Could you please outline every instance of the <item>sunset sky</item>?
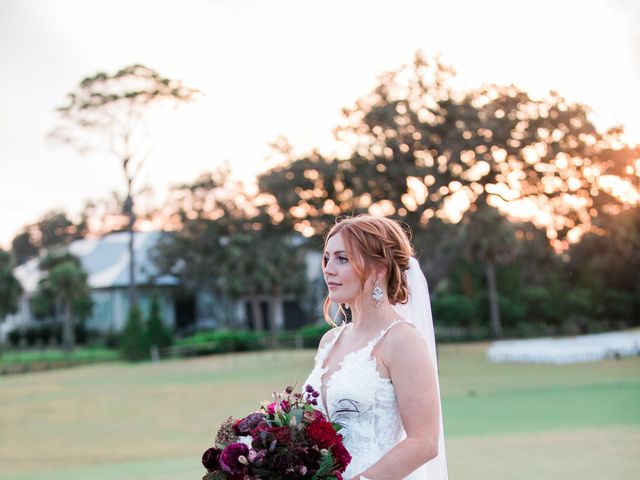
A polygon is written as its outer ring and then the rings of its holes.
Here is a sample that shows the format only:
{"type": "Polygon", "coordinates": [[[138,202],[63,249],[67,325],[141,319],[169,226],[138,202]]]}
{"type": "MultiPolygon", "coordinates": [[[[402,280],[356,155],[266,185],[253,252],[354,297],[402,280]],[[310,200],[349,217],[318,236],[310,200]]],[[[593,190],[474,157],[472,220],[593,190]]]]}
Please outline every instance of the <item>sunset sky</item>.
{"type": "Polygon", "coordinates": [[[331,152],[333,127],[338,123],[341,109],[372,89],[377,75],[408,62],[419,48],[428,56],[438,54],[458,71],[458,82],[469,87],[485,83],[514,83],[537,97],[554,88],[570,100],[585,103],[594,109],[594,120],[603,128],[623,123],[628,142],[640,142],[640,2],[629,0],[538,1],[520,2],[496,1],[326,1],[322,2],[231,0],[111,0],[0,0],[0,243],[5,249],[24,224],[37,220],[46,211],[57,208],[77,215],[85,200],[106,198],[112,190],[124,191],[124,180],[118,160],[98,155],[80,155],[72,149],[46,141],[46,135],[56,124],[55,108],[63,104],[67,93],[84,77],[101,70],[111,72],[132,63],[142,63],[206,93],[199,101],[180,110],[165,127],[143,173],[144,181],[154,188],[156,204],[163,203],[169,185],[190,180],[228,159],[237,177],[249,180],[265,167],[270,142],[282,134],[301,150],[316,146],[331,152]]]}

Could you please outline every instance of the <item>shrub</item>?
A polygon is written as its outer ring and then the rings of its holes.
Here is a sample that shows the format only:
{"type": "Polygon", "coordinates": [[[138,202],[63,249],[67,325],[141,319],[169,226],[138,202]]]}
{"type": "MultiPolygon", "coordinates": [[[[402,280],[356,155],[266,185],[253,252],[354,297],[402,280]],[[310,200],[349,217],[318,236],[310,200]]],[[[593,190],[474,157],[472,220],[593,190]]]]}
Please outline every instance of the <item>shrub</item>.
{"type": "Polygon", "coordinates": [[[20,343],[20,340],[22,336],[22,334],[19,329],[14,329],[9,331],[7,337],[10,344],[14,347],[18,347],[20,343]]]}
{"type": "Polygon", "coordinates": [[[171,334],[165,325],[161,317],[160,310],[160,300],[157,295],[153,295],[151,301],[147,326],[150,345],[160,348],[166,347],[172,345],[172,339],[171,334]]]}
{"type": "Polygon", "coordinates": [[[203,355],[217,353],[225,353],[239,351],[244,351],[259,350],[264,348],[266,334],[242,330],[234,330],[222,329],[213,331],[200,332],[188,337],[176,340],[175,344],[181,346],[189,346],[194,347],[191,353],[195,355],[203,355]]]}
{"type": "Polygon", "coordinates": [[[130,310],[125,327],[121,335],[120,344],[121,352],[124,358],[130,361],[141,361],[149,358],[150,349],[149,340],[142,321],[142,316],[139,307],[134,305],[130,310]]]}
{"type": "Polygon", "coordinates": [[[308,348],[317,348],[322,337],[328,331],[332,328],[327,322],[323,322],[316,324],[308,325],[303,327],[298,330],[298,333],[302,338],[303,347],[308,348]]]}
{"type": "MultiPolygon", "coordinates": [[[[503,327],[508,328],[513,328],[521,324],[526,317],[526,309],[524,305],[516,299],[509,298],[498,294],[498,307],[500,311],[500,317],[503,327]]],[[[490,325],[490,310],[488,294],[485,292],[484,294],[477,297],[477,311],[479,312],[482,324],[485,325],[490,325]]]]}
{"type": "Polygon", "coordinates": [[[549,288],[538,286],[533,287],[523,288],[520,294],[520,298],[525,310],[525,316],[524,323],[531,324],[548,324],[546,325],[560,324],[565,316],[564,305],[556,305],[555,296],[549,288]]]}
{"type": "MultiPolygon", "coordinates": [[[[8,334],[8,339],[10,344],[15,347],[20,346],[21,339],[24,339],[25,345],[29,347],[47,345],[53,343],[57,345],[61,344],[62,332],[62,324],[57,321],[44,321],[42,322],[21,326],[12,330],[8,334]]],[[[85,327],[83,323],[79,323],[75,325],[75,331],[77,343],[85,343],[87,336],[85,327]]]]}
{"type": "Polygon", "coordinates": [[[458,294],[447,294],[437,296],[433,301],[432,305],[434,320],[437,324],[448,327],[457,326],[463,326],[467,327],[477,323],[478,317],[475,303],[466,296],[458,294]]]}

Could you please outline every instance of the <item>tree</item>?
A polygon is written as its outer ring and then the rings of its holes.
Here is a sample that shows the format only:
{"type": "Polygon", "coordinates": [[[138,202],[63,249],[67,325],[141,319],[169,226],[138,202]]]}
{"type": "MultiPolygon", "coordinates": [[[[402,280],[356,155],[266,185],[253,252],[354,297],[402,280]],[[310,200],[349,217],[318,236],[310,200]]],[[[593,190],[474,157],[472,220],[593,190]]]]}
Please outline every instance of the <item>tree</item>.
{"type": "MultiPolygon", "coordinates": [[[[484,212],[492,213],[497,207],[501,214],[512,216],[524,207],[534,210],[542,222],[531,216],[529,220],[544,224],[551,245],[558,250],[568,248],[568,239],[577,238],[591,228],[594,216],[608,208],[620,206],[622,202],[601,179],[625,173],[631,158],[620,145],[618,130],[599,132],[589,118],[589,109],[583,105],[568,102],[556,92],[550,92],[546,98],[536,99],[514,86],[490,85],[467,91],[458,91],[452,87],[454,71],[437,60],[431,62],[418,52],[412,65],[383,75],[373,92],[359,99],[352,108],[345,109],[343,120],[336,130],[338,139],[348,144],[352,153],[347,159],[327,159],[306,156],[266,173],[259,181],[264,192],[272,194],[280,209],[279,213],[313,234],[322,233],[313,228],[325,215],[350,214],[365,211],[378,215],[392,216],[409,224],[414,233],[424,229],[436,218],[465,225],[468,232],[472,222],[486,223],[484,212]],[[282,188],[283,178],[291,181],[288,189],[282,188]]],[[[494,290],[492,253],[509,244],[507,237],[492,235],[494,245],[484,244],[488,288],[494,290]]],[[[499,316],[496,304],[492,305],[494,332],[500,332],[499,316]]],[[[489,299],[497,299],[497,291],[490,291],[489,299]]],[[[466,251],[476,248],[467,244],[466,251]]]]}
{"type": "Polygon", "coordinates": [[[590,313],[594,321],[607,322],[622,321],[628,323],[640,323],[640,274],[640,207],[636,206],[614,214],[602,214],[596,220],[597,229],[584,236],[580,243],[572,245],[568,252],[569,259],[566,270],[572,273],[567,281],[574,288],[580,288],[586,291],[591,305],[590,313]]]}
{"type": "Polygon", "coordinates": [[[12,250],[19,264],[23,263],[29,259],[37,256],[41,250],[56,247],[65,246],[78,239],[83,237],[87,233],[86,229],[82,223],[76,224],[68,218],[66,212],[59,210],[52,210],[45,213],[42,217],[32,224],[25,226],[21,232],[15,236],[12,242],[12,250]]]}
{"type": "Polygon", "coordinates": [[[120,161],[126,180],[126,198],[123,212],[129,217],[128,228],[130,233],[129,250],[129,295],[130,305],[134,305],[137,300],[135,273],[134,240],[134,229],[136,218],[134,208],[134,197],[136,193],[138,176],[146,158],[151,150],[153,142],[150,132],[151,113],[159,106],[165,104],[177,105],[190,100],[197,94],[197,90],[185,86],[179,81],[164,77],[154,70],[143,65],[129,65],[113,74],[101,72],[86,78],[68,95],[69,103],[57,109],[60,116],[60,125],[50,134],[53,139],[75,146],[80,152],[99,150],[109,153],[120,161]]]}
{"type": "Polygon", "coordinates": [[[334,222],[337,215],[345,213],[361,213],[367,211],[354,202],[349,190],[345,191],[342,169],[348,167],[348,163],[328,158],[316,152],[297,159],[289,149],[281,152],[284,156],[284,163],[258,176],[259,191],[270,200],[273,206],[271,213],[274,222],[296,230],[305,236],[319,238],[326,233],[334,222]]]}
{"type": "Polygon", "coordinates": [[[87,276],[78,258],[67,252],[61,251],[52,251],[40,261],[40,269],[45,273],[38,285],[38,289],[34,299],[36,310],[41,312],[62,310],[63,336],[63,346],[66,351],[71,351],[75,346],[75,325],[78,318],[83,319],[91,310],[92,304],[87,276]]]}
{"type": "Polygon", "coordinates": [[[491,333],[496,337],[503,337],[503,330],[498,299],[498,291],[496,275],[496,266],[513,258],[515,251],[515,227],[494,208],[485,204],[481,209],[475,211],[464,219],[460,233],[463,237],[461,243],[464,253],[470,258],[483,264],[489,303],[491,333]]]}
{"type": "Polygon", "coordinates": [[[23,290],[20,283],[13,274],[13,263],[9,254],[0,248],[0,322],[3,321],[6,315],[17,312],[18,308],[18,303],[23,290]]]}
{"type": "Polygon", "coordinates": [[[154,255],[154,261],[160,270],[180,277],[187,286],[208,290],[220,299],[247,299],[250,303],[255,330],[263,330],[265,326],[261,306],[261,299],[266,296],[272,299],[272,315],[271,328],[274,335],[283,314],[281,308],[283,295],[304,290],[306,273],[303,253],[299,238],[292,234],[289,226],[275,221],[269,210],[273,205],[261,203],[263,199],[252,197],[241,185],[231,181],[229,168],[225,166],[216,171],[202,176],[192,184],[180,186],[174,190],[173,195],[180,227],[160,242],[154,255]]]}
{"type": "Polygon", "coordinates": [[[32,258],[38,255],[39,250],[30,237],[29,231],[26,227],[12,239],[11,251],[18,265],[20,265],[32,258]]]}
{"type": "Polygon", "coordinates": [[[275,342],[280,325],[284,320],[282,309],[284,295],[289,293],[302,294],[306,285],[306,270],[304,260],[304,250],[298,242],[299,236],[273,228],[265,221],[269,218],[263,215],[262,222],[251,222],[255,225],[260,225],[259,229],[242,231],[229,236],[223,251],[225,257],[221,264],[223,272],[219,279],[221,291],[234,299],[247,298],[251,306],[255,329],[259,331],[265,329],[261,306],[261,297],[266,296],[270,297],[271,311],[270,327],[272,338],[275,342]]]}

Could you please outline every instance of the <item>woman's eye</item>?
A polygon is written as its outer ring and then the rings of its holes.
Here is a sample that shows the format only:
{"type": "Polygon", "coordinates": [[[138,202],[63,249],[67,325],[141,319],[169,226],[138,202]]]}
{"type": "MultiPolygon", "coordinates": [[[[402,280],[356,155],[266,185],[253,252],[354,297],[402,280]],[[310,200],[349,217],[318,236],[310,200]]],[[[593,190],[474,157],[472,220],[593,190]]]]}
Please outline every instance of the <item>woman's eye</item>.
{"type": "Polygon", "coordinates": [[[323,260],[323,265],[325,266],[327,265],[329,260],[328,257],[324,257],[323,260]]]}
{"type": "Polygon", "coordinates": [[[338,257],[339,263],[345,263],[349,260],[345,257],[338,257]]]}

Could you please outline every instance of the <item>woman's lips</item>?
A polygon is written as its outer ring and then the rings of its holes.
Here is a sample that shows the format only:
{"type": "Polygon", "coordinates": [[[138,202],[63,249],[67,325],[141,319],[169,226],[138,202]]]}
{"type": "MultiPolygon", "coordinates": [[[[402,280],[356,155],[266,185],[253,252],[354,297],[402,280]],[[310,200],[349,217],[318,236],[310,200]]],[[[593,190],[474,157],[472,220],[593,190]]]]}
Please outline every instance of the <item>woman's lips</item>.
{"type": "Polygon", "coordinates": [[[342,285],[341,284],[333,282],[330,282],[326,284],[328,285],[329,290],[332,290],[337,288],[342,285]]]}

